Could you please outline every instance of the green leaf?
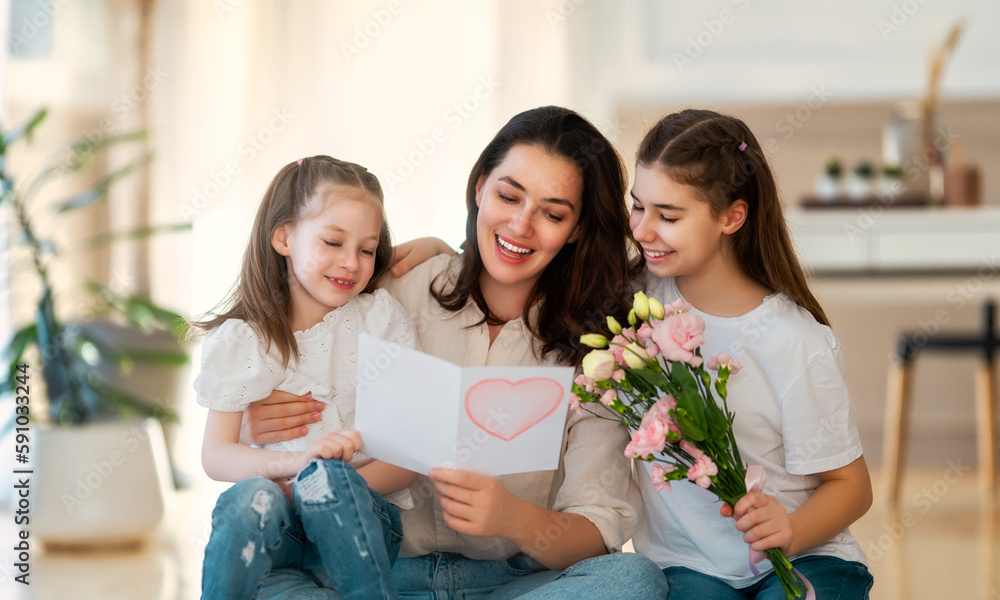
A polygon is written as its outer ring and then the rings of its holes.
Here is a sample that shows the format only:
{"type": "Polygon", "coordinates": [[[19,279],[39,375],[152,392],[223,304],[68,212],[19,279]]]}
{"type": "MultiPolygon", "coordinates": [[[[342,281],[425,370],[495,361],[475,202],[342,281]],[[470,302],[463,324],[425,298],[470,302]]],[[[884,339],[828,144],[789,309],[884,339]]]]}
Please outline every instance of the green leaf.
{"type": "Polygon", "coordinates": [[[128,348],[122,348],[120,351],[121,355],[136,363],[154,365],[168,367],[178,367],[186,365],[189,361],[188,353],[182,350],[172,351],[153,351],[128,348]]]}
{"type": "Polygon", "coordinates": [[[183,222],[185,223],[173,223],[164,225],[147,227],[140,228],[119,232],[108,233],[90,238],[84,241],[81,245],[84,249],[92,249],[112,243],[117,241],[145,239],[161,233],[169,233],[183,231],[189,231],[193,228],[191,223],[183,222]]]}
{"type": "Polygon", "coordinates": [[[70,365],[63,343],[61,329],[55,317],[52,296],[52,288],[46,287],[38,306],[35,320],[39,350],[42,356],[42,374],[50,401],[50,409],[56,413],[60,413],[62,402],[72,402],[72,388],[69,369],[70,365]]]}
{"type": "Polygon", "coordinates": [[[132,325],[147,333],[158,327],[168,328],[179,342],[184,342],[187,337],[189,327],[187,321],[179,314],[164,308],[145,298],[133,295],[120,294],[104,284],[88,281],[87,288],[99,295],[111,306],[125,316],[132,325]]]}
{"type": "Polygon", "coordinates": [[[706,433],[703,427],[698,423],[685,411],[681,409],[676,411],[676,416],[675,420],[677,424],[683,432],[685,437],[689,438],[693,441],[698,442],[703,442],[706,438],[706,433]]]}
{"type": "Polygon", "coordinates": [[[17,363],[20,363],[23,355],[28,345],[36,341],[37,329],[35,323],[32,322],[17,331],[3,351],[3,360],[16,368],[17,363]]]}
{"type": "Polygon", "coordinates": [[[127,176],[133,172],[149,164],[153,158],[153,153],[146,153],[142,156],[98,181],[93,187],[55,203],[58,214],[88,206],[104,198],[112,185],[117,181],[127,176]]]}
{"type": "Polygon", "coordinates": [[[3,351],[3,359],[8,365],[6,376],[0,384],[0,395],[14,391],[17,385],[16,378],[20,373],[16,367],[21,363],[25,351],[29,345],[37,342],[37,329],[35,323],[30,323],[17,331],[3,351]]]}
{"type": "Polygon", "coordinates": [[[668,378],[664,375],[644,368],[645,369],[640,369],[630,370],[630,372],[636,375],[645,382],[654,387],[665,392],[669,391],[672,387],[668,378]]]}
{"type": "Polygon", "coordinates": [[[34,131],[44,120],[47,116],[49,109],[42,107],[23,124],[2,134],[2,139],[0,139],[0,153],[5,153],[12,143],[23,137],[30,142],[33,136],[34,131]]]}
{"type": "Polygon", "coordinates": [[[705,399],[702,398],[697,382],[687,365],[680,363],[675,363],[670,373],[681,389],[677,398],[678,406],[684,408],[693,420],[697,422],[702,431],[707,430],[708,426],[706,415],[705,399]]]}
{"type": "Polygon", "coordinates": [[[64,175],[69,172],[80,171],[91,165],[97,152],[107,147],[121,143],[141,141],[147,137],[145,131],[138,131],[129,133],[106,136],[95,142],[83,135],[47,161],[48,166],[39,173],[28,187],[25,197],[29,197],[46,182],[56,176],[64,175]]]}
{"type": "Polygon", "coordinates": [[[724,440],[728,437],[729,420],[726,415],[710,397],[708,403],[706,403],[706,410],[708,425],[708,433],[710,437],[716,440],[724,440]]]}

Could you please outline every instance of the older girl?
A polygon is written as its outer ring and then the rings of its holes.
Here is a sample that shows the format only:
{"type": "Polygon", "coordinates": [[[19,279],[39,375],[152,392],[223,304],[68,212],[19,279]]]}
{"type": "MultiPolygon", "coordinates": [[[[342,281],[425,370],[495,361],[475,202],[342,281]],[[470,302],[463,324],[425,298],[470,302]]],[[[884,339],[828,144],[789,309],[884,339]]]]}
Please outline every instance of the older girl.
{"type": "Polygon", "coordinates": [[[687,110],[666,116],[647,133],[638,150],[630,225],[643,252],[649,277],[645,287],[648,294],[668,303],[681,299],[706,320],[704,356],[726,352],[742,364],[742,371],[729,382],[728,406],[737,415],[733,431],[745,461],[765,467],[768,482],[763,493],[749,493],[734,506],[722,509],[736,521],[719,518],[714,495],[694,485],[680,485],[660,493],[649,476],[640,477],[646,515],[635,536],[635,548],[663,566],[672,598],[714,600],[777,599],[786,597],[768,562],[757,576],[748,560],[747,543],[756,551],[779,547],[814,586],[817,598],[866,599],[873,580],[865,565],[865,555],[847,527],[867,511],[872,501],[871,484],[855,423],[854,408],[845,382],[842,350],[806,280],[790,240],[774,180],[761,147],[747,126],[739,119],[707,110],[687,110]]]}

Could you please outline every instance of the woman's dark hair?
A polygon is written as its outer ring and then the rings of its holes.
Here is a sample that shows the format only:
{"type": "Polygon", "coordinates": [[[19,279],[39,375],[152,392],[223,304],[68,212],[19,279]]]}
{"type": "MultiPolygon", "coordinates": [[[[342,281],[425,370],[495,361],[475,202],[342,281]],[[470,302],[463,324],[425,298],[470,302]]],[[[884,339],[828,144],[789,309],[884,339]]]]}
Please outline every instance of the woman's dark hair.
{"type": "Polygon", "coordinates": [[[828,319],[818,301],[809,289],[807,280],[791,241],[774,178],[758,141],[744,122],[737,118],[707,110],[690,109],[664,116],[646,135],[638,149],[637,160],[643,167],[660,169],[676,182],[693,187],[710,208],[713,215],[718,216],[739,198],[748,203],[748,213],[744,225],[731,236],[732,247],[737,260],[746,274],[753,280],[770,289],[786,294],[807,310],[822,324],[829,325],[828,319]]]}
{"type": "Polygon", "coordinates": [[[479,284],[484,265],[478,249],[476,187],[480,178],[487,178],[513,147],[520,145],[535,146],[576,166],[583,181],[581,212],[575,242],[566,243],[545,269],[532,290],[526,306],[538,305],[538,320],[526,324],[539,343],[536,349],[543,355],[553,352],[556,359],[565,364],[577,364],[589,349],[579,343],[580,334],[605,330],[605,315],[623,316],[631,304],[630,281],[635,269],[630,268],[629,249],[632,244],[625,201],[626,173],[622,160],[609,140],[581,115],[564,108],[549,106],[525,111],[512,118],[497,134],[480,155],[469,176],[466,196],[468,213],[462,268],[453,287],[433,284],[431,292],[443,308],[453,311],[463,308],[471,297],[486,317],[479,323],[502,324],[485,301],[479,284]]]}
{"type": "Polygon", "coordinates": [[[239,279],[226,299],[220,303],[221,311],[212,313],[203,321],[191,323],[198,328],[208,331],[229,319],[240,319],[248,323],[261,338],[278,348],[285,366],[298,354],[296,341],[288,321],[291,313],[290,274],[286,257],[278,254],[271,244],[272,234],[281,226],[294,223],[305,215],[313,198],[325,203],[339,198],[338,188],[349,187],[366,192],[377,209],[381,220],[379,239],[376,250],[374,272],[363,292],[372,292],[391,266],[392,242],[384,211],[384,195],[378,179],[363,166],[321,155],[302,159],[285,165],[271,182],[260,203],[243,260],[239,279]]]}

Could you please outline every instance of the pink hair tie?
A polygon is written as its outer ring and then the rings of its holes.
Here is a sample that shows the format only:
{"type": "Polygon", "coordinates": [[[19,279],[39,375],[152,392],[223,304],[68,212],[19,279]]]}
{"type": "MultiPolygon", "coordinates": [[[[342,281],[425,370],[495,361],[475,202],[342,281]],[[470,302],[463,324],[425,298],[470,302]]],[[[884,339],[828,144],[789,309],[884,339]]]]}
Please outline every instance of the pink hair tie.
{"type": "Polygon", "coordinates": [[[747,147],[747,143],[744,141],[740,143],[739,149],[742,153],[747,147]]]}
{"type": "Polygon", "coordinates": [[[303,159],[301,158],[297,160],[297,165],[300,166],[302,165],[303,159]]]}

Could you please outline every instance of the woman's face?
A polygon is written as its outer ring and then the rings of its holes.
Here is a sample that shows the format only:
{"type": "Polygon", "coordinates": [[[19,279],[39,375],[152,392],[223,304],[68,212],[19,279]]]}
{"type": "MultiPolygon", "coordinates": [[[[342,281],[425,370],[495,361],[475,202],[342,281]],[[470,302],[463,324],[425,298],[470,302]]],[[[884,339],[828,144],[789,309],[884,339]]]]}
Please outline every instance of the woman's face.
{"type": "Polygon", "coordinates": [[[575,241],[582,207],[583,180],[578,168],[566,159],[549,153],[539,146],[520,144],[512,147],[504,159],[486,176],[479,179],[476,186],[478,248],[485,267],[481,282],[483,289],[532,287],[545,269],[566,243],[575,241]]]}

